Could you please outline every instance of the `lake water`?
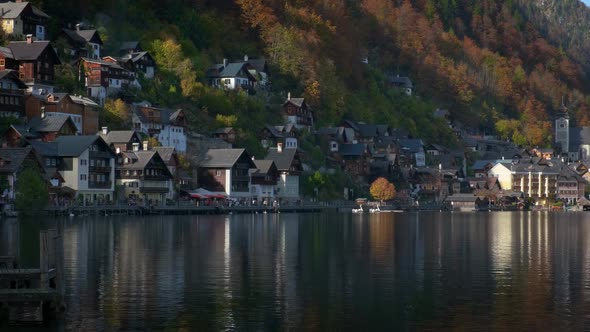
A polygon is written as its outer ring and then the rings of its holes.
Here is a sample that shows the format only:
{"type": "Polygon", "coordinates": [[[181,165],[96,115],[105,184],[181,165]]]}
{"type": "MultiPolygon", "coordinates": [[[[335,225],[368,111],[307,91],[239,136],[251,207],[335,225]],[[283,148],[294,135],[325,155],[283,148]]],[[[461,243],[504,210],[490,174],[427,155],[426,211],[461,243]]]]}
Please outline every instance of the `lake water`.
{"type": "Polygon", "coordinates": [[[319,331],[492,330],[509,331],[590,330],[590,213],[511,212],[485,213],[420,213],[344,214],[286,214],[214,216],[120,217],[77,218],[59,221],[0,221],[0,250],[14,250],[23,262],[34,266],[39,228],[60,226],[64,234],[67,316],[55,329],[78,331],[213,331],[226,330],[249,331],[319,331]]]}

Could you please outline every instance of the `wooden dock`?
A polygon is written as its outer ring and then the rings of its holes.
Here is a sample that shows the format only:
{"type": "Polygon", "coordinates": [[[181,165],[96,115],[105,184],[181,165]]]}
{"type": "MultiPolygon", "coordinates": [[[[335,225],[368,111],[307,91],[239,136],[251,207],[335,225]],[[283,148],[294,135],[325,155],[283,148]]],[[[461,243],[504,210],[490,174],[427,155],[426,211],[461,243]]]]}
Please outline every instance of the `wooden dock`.
{"type": "Polygon", "coordinates": [[[40,231],[40,268],[18,268],[14,257],[6,256],[0,256],[0,320],[13,320],[13,315],[16,309],[25,307],[36,308],[41,308],[42,315],[41,320],[52,318],[65,311],[65,305],[63,299],[64,285],[63,274],[63,245],[61,236],[54,230],[40,231]]]}

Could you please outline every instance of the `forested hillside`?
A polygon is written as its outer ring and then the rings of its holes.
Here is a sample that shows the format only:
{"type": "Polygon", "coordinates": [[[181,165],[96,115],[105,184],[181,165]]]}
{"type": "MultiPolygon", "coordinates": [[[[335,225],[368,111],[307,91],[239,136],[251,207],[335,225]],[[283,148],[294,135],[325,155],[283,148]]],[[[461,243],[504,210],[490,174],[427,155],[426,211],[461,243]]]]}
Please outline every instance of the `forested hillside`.
{"type": "Polygon", "coordinates": [[[252,124],[261,125],[277,118],[278,106],[290,90],[294,95],[303,95],[316,111],[319,125],[337,124],[343,117],[370,122],[382,122],[404,127],[428,140],[453,140],[444,124],[433,119],[432,112],[437,107],[448,108],[455,119],[480,132],[498,130],[499,134],[520,144],[548,145],[552,142],[551,123],[553,114],[565,100],[577,125],[590,125],[590,102],[585,64],[579,62],[587,57],[587,24],[588,10],[576,1],[478,0],[399,0],[308,0],[191,0],[113,0],[107,1],[35,0],[53,18],[51,32],[55,34],[66,24],[82,21],[99,29],[108,50],[115,51],[122,40],[137,39],[154,54],[161,70],[159,79],[145,85],[136,97],[169,106],[179,106],[191,111],[193,129],[204,129],[230,122],[242,130],[240,135],[244,143],[254,141],[252,124]],[[224,58],[240,59],[245,53],[252,57],[266,56],[271,65],[272,93],[261,99],[209,89],[205,77],[206,68],[224,58]],[[409,75],[416,87],[416,97],[405,97],[386,84],[389,74],[409,75]],[[368,64],[360,62],[366,56],[368,64]]]}

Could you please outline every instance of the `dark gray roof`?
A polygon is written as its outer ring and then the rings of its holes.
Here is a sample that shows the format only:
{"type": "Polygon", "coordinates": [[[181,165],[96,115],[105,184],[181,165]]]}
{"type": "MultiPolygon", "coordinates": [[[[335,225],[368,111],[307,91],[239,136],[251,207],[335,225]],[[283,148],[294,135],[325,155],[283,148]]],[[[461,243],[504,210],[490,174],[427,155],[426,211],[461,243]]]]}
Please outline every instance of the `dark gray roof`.
{"type": "Polygon", "coordinates": [[[215,133],[213,134],[229,134],[232,130],[233,132],[233,127],[225,127],[223,128],[219,128],[213,132],[215,133]]]}
{"type": "Polygon", "coordinates": [[[71,119],[69,115],[63,114],[57,114],[51,113],[43,118],[35,118],[30,121],[28,125],[30,131],[41,132],[57,132],[69,121],[74,128],[76,128],[74,123],[71,119]]]}
{"type": "Polygon", "coordinates": [[[143,170],[149,162],[157,153],[156,151],[151,151],[147,150],[149,151],[144,151],[126,152],[126,156],[131,156],[131,159],[136,160],[135,162],[127,164],[121,165],[119,167],[120,169],[129,170],[143,170]]]}
{"type": "Polygon", "coordinates": [[[58,157],[59,155],[58,150],[58,146],[56,142],[49,142],[31,141],[31,145],[39,155],[46,157],[58,157]]]}
{"type": "Polygon", "coordinates": [[[64,157],[75,157],[79,156],[91,145],[98,140],[102,140],[99,136],[93,135],[85,135],[83,136],[61,136],[57,138],[54,142],[58,144],[58,152],[59,156],[64,157]]]}
{"type": "Polygon", "coordinates": [[[0,46],[0,52],[7,58],[14,59],[14,55],[12,54],[12,50],[9,48],[0,46]]]}
{"type": "Polygon", "coordinates": [[[274,138],[279,138],[283,137],[282,133],[274,126],[268,125],[265,126],[265,127],[270,133],[274,138]]]}
{"type": "Polygon", "coordinates": [[[242,63],[230,63],[226,65],[226,66],[220,73],[219,77],[235,77],[243,67],[245,65],[242,63]]]}
{"type": "Polygon", "coordinates": [[[275,161],[269,160],[254,160],[255,165],[258,170],[258,173],[263,174],[264,174],[268,173],[274,162],[275,161]]]}
{"type": "Polygon", "coordinates": [[[178,116],[178,115],[182,113],[181,109],[176,110],[164,109],[158,109],[160,112],[160,116],[161,124],[167,125],[173,123],[171,122],[175,121],[178,116]]]}
{"type": "Polygon", "coordinates": [[[418,139],[400,139],[399,142],[400,149],[401,151],[405,151],[410,153],[414,153],[423,152],[423,144],[422,140],[418,139]]]}
{"type": "Polygon", "coordinates": [[[279,171],[288,171],[290,168],[297,153],[297,149],[289,148],[282,148],[282,152],[278,152],[278,148],[269,148],[267,155],[264,160],[273,160],[276,166],[279,171]]]}
{"type": "Polygon", "coordinates": [[[175,148],[173,147],[153,147],[152,150],[157,152],[163,160],[167,163],[171,160],[175,152],[175,148]]]}
{"type": "Polygon", "coordinates": [[[140,47],[139,42],[140,41],[125,41],[127,42],[123,42],[120,47],[120,50],[134,50],[140,47]]]}
{"type": "Polygon", "coordinates": [[[205,160],[201,163],[201,167],[214,168],[231,168],[235,164],[242,154],[246,152],[245,149],[209,149],[206,155],[205,160]]]}
{"type": "Polygon", "coordinates": [[[0,158],[3,162],[3,164],[0,164],[0,173],[5,174],[9,174],[17,172],[20,168],[23,162],[31,152],[32,149],[29,145],[28,147],[18,148],[0,148],[0,158]]]}
{"type": "Polygon", "coordinates": [[[97,30],[77,30],[63,29],[63,32],[75,42],[79,44],[84,44],[88,42],[95,42],[101,45],[103,44],[99,34],[98,34],[97,30]]]}
{"type": "Polygon", "coordinates": [[[121,130],[119,131],[109,131],[105,136],[101,131],[99,134],[108,145],[120,143],[126,143],[130,142],[133,136],[137,135],[135,131],[131,130],[121,130]]]}
{"type": "Polygon", "coordinates": [[[366,150],[366,144],[340,144],[339,147],[339,154],[343,156],[362,156],[363,154],[366,150]]]}
{"type": "MultiPolygon", "coordinates": [[[[14,19],[19,17],[24,9],[30,4],[27,2],[6,2],[4,3],[0,3],[0,10],[5,14],[1,16],[5,19],[14,19]]],[[[49,18],[49,16],[45,13],[36,7],[31,5],[33,13],[38,16],[45,18],[49,18]]]]}
{"type": "Polygon", "coordinates": [[[378,135],[377,126],[373,124],[358,124],[359,132],[360,137],[368,138],[369,137],[377,137],[378,135]]]}
{"type": "Polygon", "coordinates": [[[407,77],[403,76],[404,77],[396,76],[390,76],[390,78],[389,78],[391,83],[397,86],[402,86],[408,88],[412,88],[413,86],[413,84],[411,80],[407,77]]]}
{"type": "Polygon", "coordinates": [[[26,61],[37,60],[38,58],[43,52],[47,47],[50,47],[49,41],[34,41],[30,43],[23,41],[12,41],[7,45],[10,49],[15,60],[24,60],[26,61]]]}
{"type": "Polygon", "coordinates": [[[27,85],[19,79],[18,74],[18,72],[14,70],[0,70],[0,80],[3,79],[11,80],[16,84],[18,88],[23,89],[27,88],[27,85]]]}

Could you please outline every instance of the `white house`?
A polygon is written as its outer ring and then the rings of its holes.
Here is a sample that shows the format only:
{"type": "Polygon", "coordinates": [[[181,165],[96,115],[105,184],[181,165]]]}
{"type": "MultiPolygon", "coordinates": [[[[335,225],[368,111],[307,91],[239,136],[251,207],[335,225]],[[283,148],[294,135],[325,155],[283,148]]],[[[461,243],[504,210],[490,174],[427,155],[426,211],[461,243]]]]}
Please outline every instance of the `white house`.
{"type": "Polygon", "coordinates": [[[115,155],[103,139],[96,135],[88,135],[84,136],[60,136],[55,141],[47,143],[43,142],[32,142],[33,148],[45,159],[56,159],[55,167],[63,179],[62,186],[72,189],[78,197],[82,198],[84,203],[105,202],[114,200],[115,182],[115,155]]]}

